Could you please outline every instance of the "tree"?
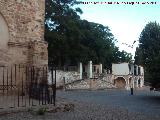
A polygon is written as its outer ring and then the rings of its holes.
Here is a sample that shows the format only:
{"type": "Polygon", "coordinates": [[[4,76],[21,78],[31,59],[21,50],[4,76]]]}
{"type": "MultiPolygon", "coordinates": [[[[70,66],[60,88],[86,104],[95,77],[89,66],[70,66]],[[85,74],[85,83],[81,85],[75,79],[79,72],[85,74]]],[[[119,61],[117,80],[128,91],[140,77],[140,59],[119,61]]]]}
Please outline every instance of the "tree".
{"type": "Polygon", "coordinates": [[[139,40],[139,46],[136,51],[136,55],[135,58],[136,62],[144,66],[145,68],[145,72],[147,73],[147,77],[144,79],[148,81],[153,85],[151,86],[157,86],[159,84],[160,86],[160,74],[159,76],[160,68],[160,25],[156,22],[151,22],[146,25],[141,34],[139,40]]]}
{"type": "Polygon", "coordinates": [[[45,25],[46,29],[45,30],[45,38],[49,44],[48,43],[49,60],[49,62],[51,58],[54,60],[55,64],[62,65],[64,65],[64,63],[70,62],[69,59],[71,52],[71,46],[69,46],[75,44],[74,48],[75,47],[78,45],[79,41],[78,40],[80,39],[74,39],[75,35],[76,37],[80,37],[80,35],[77,26],[77,22],[80,18],[77,14],[77,12],[82,13],[82,11],[78,8],[73,9],[69,6],[72,6],[78,3],[76,0],[46,0],[46,20],[45,25]]]}
{"type": "Polygon", "coordinates": [[[45,27],[46,25],[45,34],[45,39],[46,39],[48,43],[49,61],[52,59],[57,64],[60,66],[67,65],[74,65],[80,62],[86,63],[90,60],[92,60],[94,64],[95,63],[102,63],[105,67],[106,68],[111,68],[112,61],[113,62],[122,62],[129,61],[131,58],[130,54],[129,54],[124,51],[120,52],[118,48],[114,45],[115,39],[108,26],[104,26],[100,24],[91,22],[89,22],[86,20],[81,20],[79,15],[78,14],[78,13],[82,13],[81,9],[77,8],[73,9],[71,6],[78,4],[76,0],[47,0],[46,3],[46,18],[45,27]]]}

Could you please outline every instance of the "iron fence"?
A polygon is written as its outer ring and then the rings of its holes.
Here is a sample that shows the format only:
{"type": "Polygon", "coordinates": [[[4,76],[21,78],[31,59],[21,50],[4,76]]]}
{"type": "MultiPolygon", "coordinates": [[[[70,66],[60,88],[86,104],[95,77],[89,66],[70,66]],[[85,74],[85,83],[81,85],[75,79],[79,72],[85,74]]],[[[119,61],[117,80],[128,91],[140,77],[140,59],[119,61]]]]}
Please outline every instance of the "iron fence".
{"type": "Polygon", "coordinates": [[[33,66],[19,65],[15,65],[13,66],[0,66],[0,109],[9,108],[23,107],[32,106],[45,105],[50,104],[54,104],[55,106],[56,90],[56,67],[40,66],[33,66]],[[48,71],[51,71],[52,75],[51,79],[52,79],[50,84],[48,84],[48,71]]]}

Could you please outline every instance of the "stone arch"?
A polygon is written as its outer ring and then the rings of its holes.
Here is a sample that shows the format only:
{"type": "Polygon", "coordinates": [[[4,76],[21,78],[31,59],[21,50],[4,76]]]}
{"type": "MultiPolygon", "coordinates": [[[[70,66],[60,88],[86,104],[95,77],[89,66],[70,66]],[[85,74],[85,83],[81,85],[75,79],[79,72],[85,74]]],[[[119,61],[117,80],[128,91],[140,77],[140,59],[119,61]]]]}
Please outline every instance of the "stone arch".
{"type": "Polygon", "coordinates": [[[130,87],[132,83],[132,77],[130,77],[128,78],[129,82],[128,80],[130,87]]]}
{"type": "MultiPolygon", "coordinates": [[[[44,41],[44,24],[45,2],[44,0],[28,1],[23,0],[19,1],[15,0],[0,0],[0,11],[1,21],[3,17],[3,22],[6,27],[6,29],[8,33],[6,40],[3,40],[5,45],[2,45],[2,35],[0,35],[0,53],[2,57],[0,57],[0,64],[5,65],[18,64],[22,64],[33,65],[31,64],[38,65],[47,65],[48,63],[48,54],[47,47],[48,45],[46,41],[44,41]],[[32,47],[29,46],[34,46],[32,50],[32,47]],[[37,58],[38,56],[38,59],[34,59],[37,58]]],[[[0,26],[1,28],[1,23],[0,26]]]]}
{"type": "Polygon", "coordinates": [[[125,88],[126,86],[126,81],[124,77],[116,77],[116,79],[114,79],[115,86],[118,88],[125,88]]]}
{"type": "Polygon", "coordinates": [[[10,37],[9,34],[9,29],[8,24],[5,19],[3,15],[0,13],[0,44],[1,42],[0,47],[1,51],[2,49],[6,49],[8,47],[9,37],[10,37]]]}

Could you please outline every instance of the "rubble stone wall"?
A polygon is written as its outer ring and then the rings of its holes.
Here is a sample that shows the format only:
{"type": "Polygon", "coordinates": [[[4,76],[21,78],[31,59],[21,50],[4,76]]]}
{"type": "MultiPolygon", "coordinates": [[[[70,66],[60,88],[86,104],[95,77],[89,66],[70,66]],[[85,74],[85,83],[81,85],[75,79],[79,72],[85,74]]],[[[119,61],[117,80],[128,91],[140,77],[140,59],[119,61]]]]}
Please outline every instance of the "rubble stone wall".
{"type": "Polygon", "coordinates": [[[2,32],[5,32],[6,36],[2,37],[0,37],[0,41],[2,41],[7,44],[4,48],[4,44],[0,44],[0,54],[1,56],[0,61],[0,65],[21,64],[41,65],[45,65],[48,64],[48,57],[47,44],[44,40],[44,24],[45,4],[45,0],[0,0],[0,16],[1,20],[0,22],[0,26],[4,25],[4,20],[6,25],[5,25],[8,30],[2,32]],[[2,20],[3,18],[3,22],[1,22],[2,20]]]}
{"type": "MultiPolygon", "coordinates": [[[[73,71],[67,71],[57,70],[56,73],[56,81],[57,87],[65,85],[64,84],[64,77],[65,79],[65,83],[68,84],[66,83],[71,83],[72,82],[80,79],[80,75],[79,72],[73,71]]],[[[49,74],[48,77],[48,81],[51,85],[52,81],[51,76],[51,72],[47,73],[49,74]]],[[[52,72],[55,74],[55,71],[52,72]]],[[[54,74],[53,78],[55,76],[54,74]]]]}
{"type": "Polygon", "coordinates": [[[65,86],[65,88],[69,90],[80,89],[94,89],[92,90],[97,89],[105,89],[112,88],[116,88],[115,84],[114,86],[114,81],[110,78],[112,78],[112,75],[108,75],[104,76],[102,78],[98,78],[94,79],[95,78],[91,79],[86,79],[82,80],[74,81],[71,83],[67,83],[65,86]]]}

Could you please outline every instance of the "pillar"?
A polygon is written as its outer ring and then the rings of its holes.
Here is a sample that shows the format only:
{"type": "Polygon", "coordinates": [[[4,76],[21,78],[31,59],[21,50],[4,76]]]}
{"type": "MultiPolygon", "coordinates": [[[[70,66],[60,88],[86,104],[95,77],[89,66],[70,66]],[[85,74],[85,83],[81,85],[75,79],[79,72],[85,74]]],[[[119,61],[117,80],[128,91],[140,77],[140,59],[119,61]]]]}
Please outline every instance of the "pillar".
{"type": "Polygon", "coordinates": [[[138,87],[138,78],[136,76],[136,87],[138,87]]]}
{"type": "Polygon", "coordinates": [[[100,64],[100,69],[99,73],[101,74],[103,70],[102,64],[100,64]]]}
{"type": "Polygon", "coordinates": [[[81,61],[79,64],[79,67],[80,79],[82,79],[82,75],[83,69],[81,61]]]}
{"type": "Polygon", "coordinates": [[[144,69],[145,68],[141,67],[141,75],[144,76],[144,69]]]}
{"type": "Polygon", "coordinates": [[[140,87],[143,87],[144,85],[144,79],[145,78],[141,77],[140,82],[140,87]]]}
{"type": "Polygon", "coordinates": [[[134,78],[132,77],[131,79],[133,89],[135,87],[134,82],[134,78]]]}
{"type": "Polygon", "coordinates": [[[91,78],[93,77],[92,68],[92,61],[89,61],[88,66],[88,77],[91,78]]]}
{"type": "Polygon", "coordinates": [[[136,75],[138,75],[138,66],[136,66],[136,75]]]}
{"type": "Polygon", "coordinates": [[[123,77],[125,78],[126,86],[126,90],[130,90],[129,79],[129,77],[123,77]]]}
{"type": "Polygon", "coordinates": [[[131,74],[134,75],[134,65],[132,63],[131,68],[131,74]]]}

